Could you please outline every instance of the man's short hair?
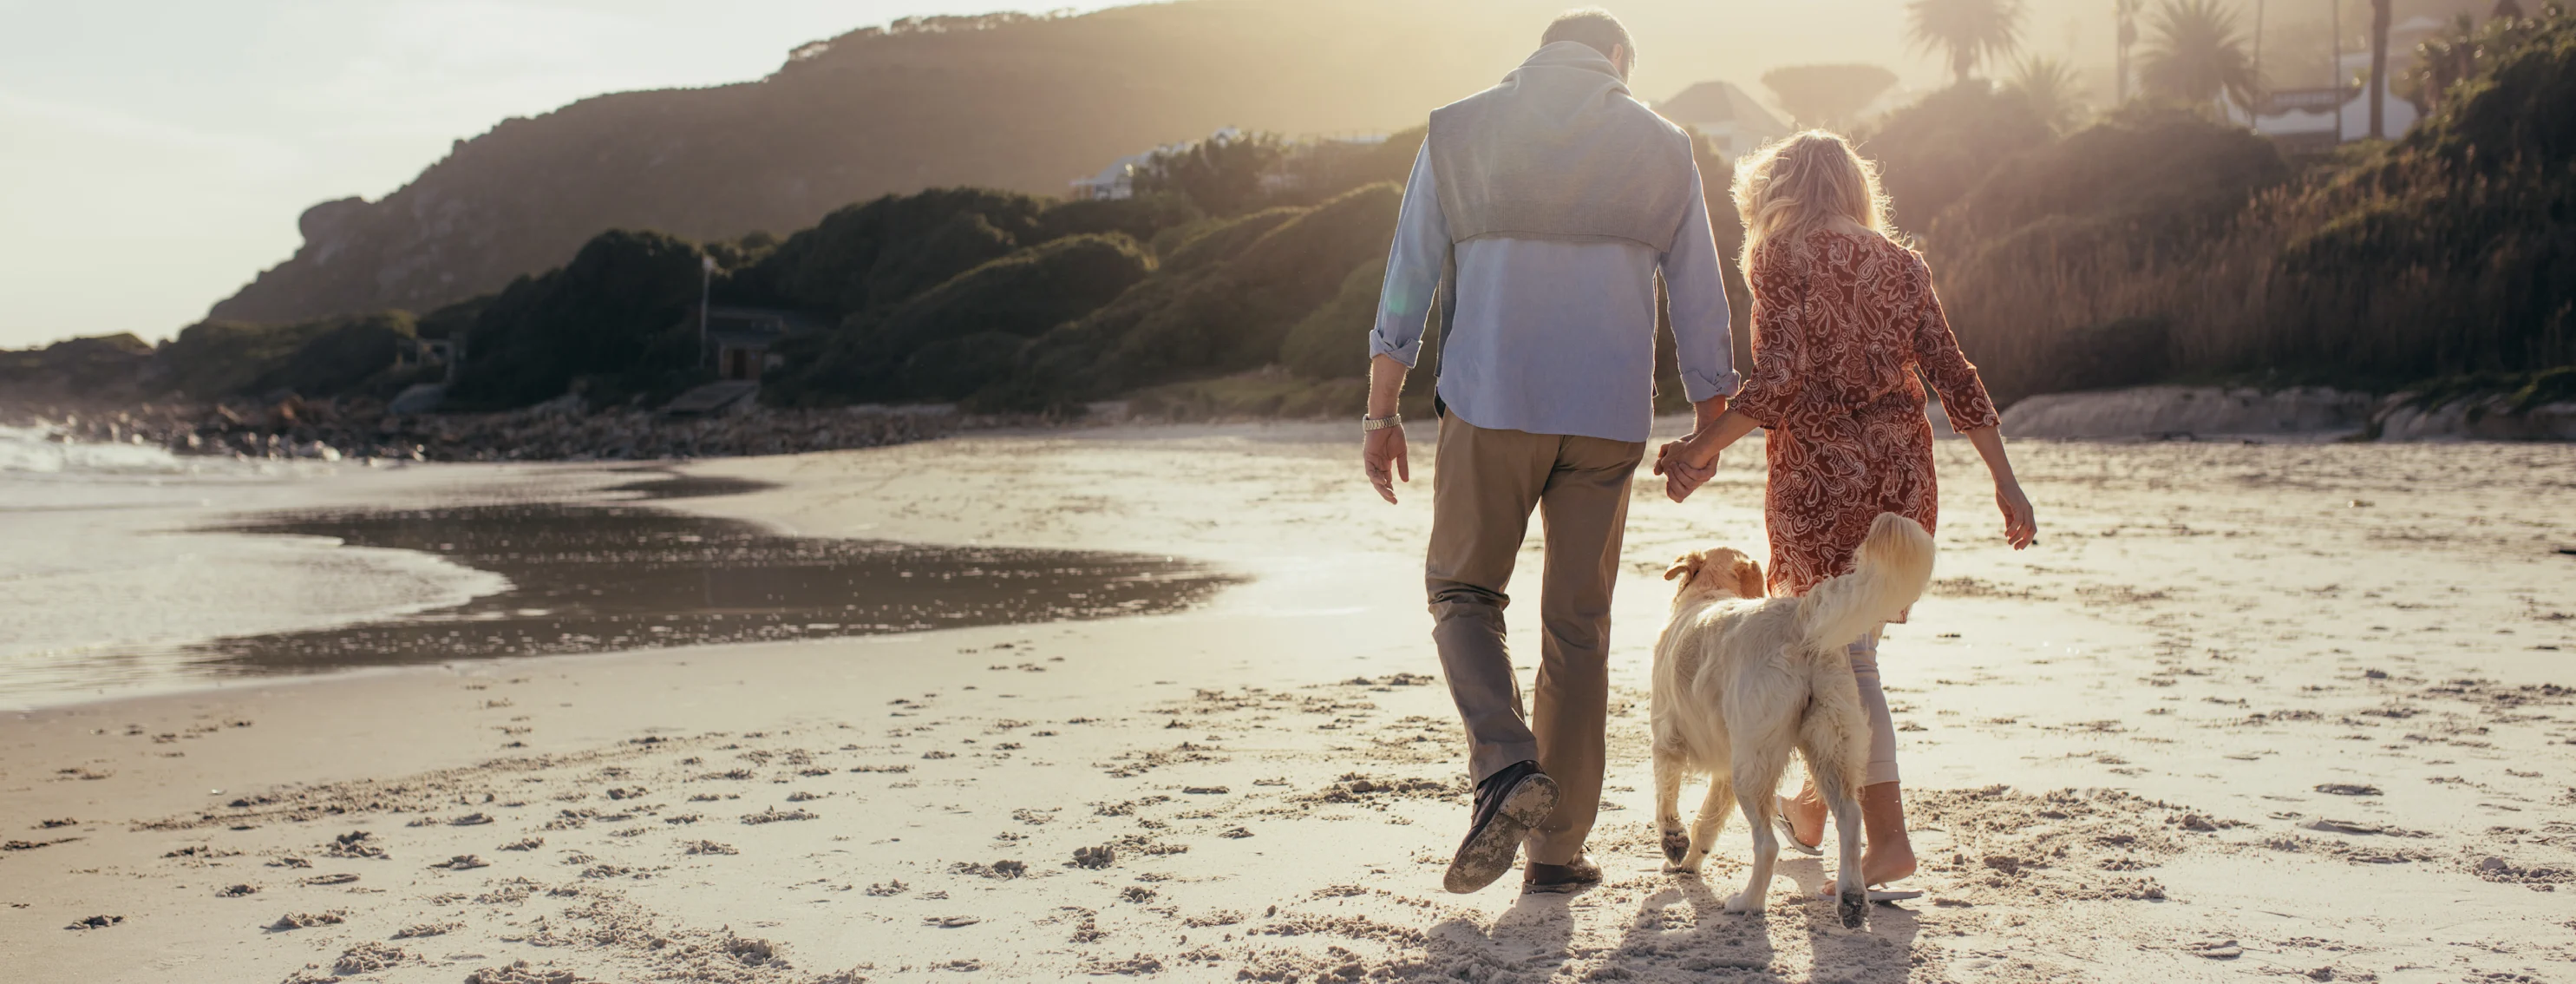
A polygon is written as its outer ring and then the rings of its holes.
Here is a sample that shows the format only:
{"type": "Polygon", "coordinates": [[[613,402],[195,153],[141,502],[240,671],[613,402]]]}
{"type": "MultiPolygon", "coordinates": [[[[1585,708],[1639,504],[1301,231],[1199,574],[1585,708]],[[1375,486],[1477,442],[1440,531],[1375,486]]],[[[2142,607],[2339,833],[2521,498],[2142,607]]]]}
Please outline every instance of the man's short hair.
{"type": "Polygon", "coordinates": [[[1614,47],[1626,47],[1633,57],[1637,50],[1626,28],[1616,17],[1606,10],[1596,7],[1571,10],[1557,17],[1542,35],[1541,46],[1566,41],[1582,43],[1596,50],[1605,58],[1612,57],[1614,47]]]}

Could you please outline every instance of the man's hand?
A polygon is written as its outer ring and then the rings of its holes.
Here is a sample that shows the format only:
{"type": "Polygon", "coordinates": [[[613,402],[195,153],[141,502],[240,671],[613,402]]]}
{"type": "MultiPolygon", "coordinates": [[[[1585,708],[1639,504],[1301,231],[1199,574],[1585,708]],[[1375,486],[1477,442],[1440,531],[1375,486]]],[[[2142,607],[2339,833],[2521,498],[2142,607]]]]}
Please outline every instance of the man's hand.
{"type": "Polygon", "coordinates": [[[1390,505],[1397,502],[1393,484],[1398,481],[1409,482],[1409,462],[1405,435],[1402,427],[1387,427],[1365,433],[1363,458],[1364,470],[1375,489],[1390,505]]]}

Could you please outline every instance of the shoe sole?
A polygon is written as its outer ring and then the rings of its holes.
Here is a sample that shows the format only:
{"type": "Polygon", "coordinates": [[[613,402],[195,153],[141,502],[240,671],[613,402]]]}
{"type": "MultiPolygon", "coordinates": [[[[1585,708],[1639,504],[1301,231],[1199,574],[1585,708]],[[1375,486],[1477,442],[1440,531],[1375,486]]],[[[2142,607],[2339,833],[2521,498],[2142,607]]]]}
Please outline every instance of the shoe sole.
{"type": "Polygon", "coordinates": [[[1601,883],[1599,878],[1581,881],[1548,883],[1524,883],[1522,891],[1526,894],[1570,894],[1589,890],[1598,887],[1601,883]]]}
{"type": "Polygon", "coordinates": [[[1462,844],[1448,869],[1443,885],[1448,892],[1459,894],[1472,893],[1485,888],[1511,869],[1525,833],[1554,810],[1561,796],[1557,783],[1543,774],[1532,774],[1517,783],[1492,821],[1462,844]]]}

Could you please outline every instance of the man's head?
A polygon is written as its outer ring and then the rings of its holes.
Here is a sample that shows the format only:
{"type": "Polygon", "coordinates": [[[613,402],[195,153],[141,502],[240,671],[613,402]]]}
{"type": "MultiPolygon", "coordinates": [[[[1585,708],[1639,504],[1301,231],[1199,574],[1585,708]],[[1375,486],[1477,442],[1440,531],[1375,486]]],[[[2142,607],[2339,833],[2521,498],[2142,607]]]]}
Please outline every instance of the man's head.
{"type": "Polygon", "coordinates": [[[1542,35],[1541,46],[1568,41],[1586,44],[1610,60],[1623,80],[1628,77],[1635,64],[1635,47],[1626,28],[1614,15],[1600,8],[1584,8],[1566,12],[1553,21],[1542,35]]]}

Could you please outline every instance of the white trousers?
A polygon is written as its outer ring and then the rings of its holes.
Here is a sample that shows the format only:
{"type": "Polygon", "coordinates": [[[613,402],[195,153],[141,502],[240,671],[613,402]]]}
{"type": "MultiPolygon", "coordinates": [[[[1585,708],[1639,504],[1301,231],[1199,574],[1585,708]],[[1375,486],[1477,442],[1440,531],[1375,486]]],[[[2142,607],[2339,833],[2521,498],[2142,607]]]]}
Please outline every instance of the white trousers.
{"type": "Polygon", "coordinates": [[[1896,753],[1895,732],[1876,657],[1880,632],[1874,631],[1848,647],[1850,664],[1855,676],[1861,701],[1869,720],[1870,732],[1869,755],[1864,785],[1874,785],[1899,781],[1896,753]]]}

